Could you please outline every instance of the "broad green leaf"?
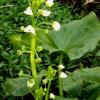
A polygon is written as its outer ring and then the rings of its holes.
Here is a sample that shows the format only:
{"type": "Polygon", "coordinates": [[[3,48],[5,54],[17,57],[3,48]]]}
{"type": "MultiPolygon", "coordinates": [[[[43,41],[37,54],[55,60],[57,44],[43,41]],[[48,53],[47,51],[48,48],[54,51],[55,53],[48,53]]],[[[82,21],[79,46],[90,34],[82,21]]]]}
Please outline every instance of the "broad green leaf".
{"type": "MultiPolygon", "coordinates": [[[[93,84],[88,84],[86,85],[85,83],[85,89],[84,89],[86,92],[86,96],[88,93],[88,98],[87,96],[88,100],[97,100],[95,99],[99,96],[100,92],[100,84],[96,83],[91,83],[93,84]]],[[[82,95],[84,96],[83,92],[82,95]]]]}
{"type": "Polygon", "coordinates": [[[62,25],[60,30],[58,31],[53,31],[53,30],[51,31],[47,34],[39,34],[38,32],[38,42],[43,45],[43,47],[51,53],[54,52],[58,51],[62,51],[66,53],[69,57],[71,60],[80,58],[81,57],[87,52],[89,52],[95,49],[96,45],[97,45],[99,40],[100,40],[100,25],[98,20],[94,12],[91,12],[90,14],[80,20],[76,20],[64,25],[62,25]]]}
{"type": "Polygon", "coordinates": [[[85,81],[89,82],[93,83],[91,82],[96,83],[100,83],[100,67],[95,67],[93,68],[88,68],[76,70],[73,74],[76,79],[81,79],[85,81]]]}
{"type": "Polygon", "coordinates": [[[97,98],[100,94],[100,85],[98,88],[93,91],[90,95],[88,100],[96,100],[97,98]]]}
{"type": "Polygon", "coordinates": [[[29,94],[29,89],[27,87],[27,80],[30,78],[28,77],[21,77],[23,78],[19,78],[9,79],[5,82],[3,86],[5,91],[9,94],[11,94],[15,96],[22,96],[27,94],[28,92],[29,94]]]}
{"type": "Polygon", "coordinates": [[[66,98],[58,96],[57,97],[56,95],[54,100],[79,100],[76,98],[66,98]]]}
{"type": "Polygon", "coordinates": [[[67,92],[73,90],[74,90],[75,93],[76,89],[78,92],[78,87],[80,92],[81,88],[81,87],[83,83],[83,81],[86,81],[87,82],[100,84],[100,67],[93,67],[95,68],[91,68],[79,69],[75,71],[65,79],[63,81],[63,90],[67,92]]]}
{"type": "MultiPolygon", "coordinates": [[[[20,49],[18,50],[22,49],[22,46],[24,46],[28,49],[30,49],[31,45],[31,38],[32,38],[31,34],[27,33],[25,34],[21,34],[15,33],[10,36],[9,37],[10,40],[15,49],[20,49]]],[[[42,34],[39,36],[39,38],[41,38],[45,40],[45,42],[49,40],[47,39],[46,41],[46,37],[47,38],[44,30],[40,29],[36,29],[36,33],[42,34]]],[[[38,42],[40,46],[41,39],[38,39],[36,41],[38,45],[38,42]]],[[[37,37],[37,38],[38,38],[38,37],[37,37]]]]}
{"type": "Polygon", "coordinates": [[[76,78],[75,80],[73,76],[68,76],[67,78],[63,80],[63,90],[67,92],[69,94],[71,95],[69,96],[76,97],[74,96],[79,96],[82,90],[81,85],[82,87],[82,83],[83,84],[81,79],[76,80],[76,78]]]}
{"type": "Polygon", "coordinates": [[[22,49],[22,46],[24,46],[29,49],[30,49],[31,39],[31,35],[29,34],[19,34],[16,33],[12,34],[9,38],[13,45],[16,49],[22,49]]]}

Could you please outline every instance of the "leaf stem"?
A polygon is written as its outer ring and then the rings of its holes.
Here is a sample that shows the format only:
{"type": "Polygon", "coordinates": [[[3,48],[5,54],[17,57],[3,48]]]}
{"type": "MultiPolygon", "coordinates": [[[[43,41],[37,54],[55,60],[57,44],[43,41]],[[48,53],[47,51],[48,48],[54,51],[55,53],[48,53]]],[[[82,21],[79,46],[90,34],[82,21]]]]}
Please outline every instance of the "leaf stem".
{"type": "Polygon", "coordinates": [[[44,24],[45,25],[52,25],[52,23],[48,22],[42,22],[38,24],[37,27],[39,27],[39,26],[44,24]]]}
{"type": "MultiPolygon", "coordinates": [[[[59,82],[59,95],[63,97],[63,90],[62,79],[60,77],[61,70],[62,69],[58,68],[58,76],[59,80],[58,78],[59,82]]],[[[63,55],[61,55],[60,58],[60,64],[62,64],[63,55]]]]}
{"type": "Polygon", "coordinates": [[[48,100],[50,87],[51,83],[51,78],[48,83],[47,92],[46,90],[45,100],[48,100]]]}

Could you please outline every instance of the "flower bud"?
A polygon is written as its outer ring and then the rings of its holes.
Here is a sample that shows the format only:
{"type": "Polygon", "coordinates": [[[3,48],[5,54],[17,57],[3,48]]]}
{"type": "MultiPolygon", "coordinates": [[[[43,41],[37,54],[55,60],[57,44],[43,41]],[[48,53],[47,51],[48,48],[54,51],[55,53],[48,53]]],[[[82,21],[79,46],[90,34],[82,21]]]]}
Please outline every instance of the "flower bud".
{"type": "Polygon", "coordinates": [[[42,61],[42,59],[38,57],[38,58],[35,59],[36,64],[37,63],[41,63],[42,61]]]}
{"type": "Polygon", "coordinates": [[[25,76],[24,72],[21,70],[18,75],[20,76],[18,77],[22,77],[25,76]]]}
{"type": "Polygon", "coordinates": [[[62,69],[66,68],[61,64],[57,67],[62,70],[62,69]]]}
{"type": "Polygon", "coordinates": [[[17,50],[17,54],[20,56],[24,54],[23,53],[21,50],[17,50]]]}
{"type": "Polygon", "coordinates": [[[47,90],[45,87],[44,89],[45,93],[47,90]]]}
{"type": "Polygon", "coordinates": [[[47,84],[48,80],[47,79],[43,79],[42,82],[43,84],[47,84]]]}
{"type": "Polygon", "coordinates": [[[24,26],[21,26],[20,29],[23,33],[24,30],[24,26]]]}
{"type": "Polygon", "coordinates": [[[38,15],[41,15],[43,10],[42,9],[38,9],[38,13],[37,11],[38,15]]]}

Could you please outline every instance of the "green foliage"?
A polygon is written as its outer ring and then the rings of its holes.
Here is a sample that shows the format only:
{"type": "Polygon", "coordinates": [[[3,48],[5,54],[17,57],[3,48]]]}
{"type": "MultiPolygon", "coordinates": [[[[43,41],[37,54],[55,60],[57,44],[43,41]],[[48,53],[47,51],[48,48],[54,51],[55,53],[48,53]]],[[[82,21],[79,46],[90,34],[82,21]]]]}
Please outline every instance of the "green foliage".
{"type": "Polygon", "coordinates": [[[28,93],[29,93],[29,89],[27,88],[27,84],[26,84],[28,79],[30,78],[28,77],[22,77],[20,78],[8,79],[3,85],[4,89],[6,92],[7,93],[9,94],[7,95],[13,94],[11,95],[18,96],[22,96],[28,93]]]}
{"type": "Polygon", "coordinates": [[[40,38],[38,36],[39,41],[43,47],[51,53],[57,51],[64,51],[69,56],[71,60],[79,58],[83,56],[86,52],[94,50],[100,39],[100,25],[98,20],[97,19],[96,15],[95,15],[92,11],[89,15],[84,18],[80,20],[73,21],[69,23],[62,26],[61,30],[56,32],[57,31],[51,31],[47,34],[46,35],[44,39],[43,38],[43,41],[41,37],[43,37],[42,34],[38,34],[40,35],[40,38]]]}
{"type": "MultiPolygon", "coordinates": [[[[30,75],[31,74],[29,66],[30,66],[29,59],[28,61],[29,55],[27,54],[22,54],[22,56],[17,55],[9,41],[8,37],[10,37],[11,42],[12,42],[14,47],[18,50],[22,50],[24,45],[26,50],[30,50],[30,42],[31,38],[30,34],[24,34],[20,31],[19,27],[23,25],[29,24],[31,22],[31,18],[26,16],[22,13],[26,8],[27,7],[26,0],[17,0],[19,1],[13,0],[1,0],[0,3],[0,56],[1,60],[0,65],[0,98],[1,100],[5,98],[6,96],[11,95],[5,99],[10,100],[16,100],[16,96],[22,96],[28,93],[29,93],[29,89],[26,87],[26,83],[28,79],[24,77],[20,78],[15,78],[13,77],[18,77],[18,74],[20,70],[22,70],[26,73],[30,75]],[[9,5],[11,5],[9,4],[13,5],[10,7],[3,7],[9,5]]],[[[37,45],[43,45],[44,48],[50,52],[61,51],[65,52],[69,56],[71,60],[76,59],[81,57],[87,52],[89,52],[95,49],[100,38],[100,26],[95,14],[91,13],[87,16],[80,20],[69,22],[74,19],[79,19],[80,16],[76,14],[77,15],[72,15],[70,10],[74,9],[67,6],[61,6],[61,5],[57,3],[52,7],[54,8],[49,8],[52,12],[51,16],[47,18],[44,18],[40,17],[37,23],[44,21],[47,22],[49,21],[52,22],[52,19],[59,21],[63,25],[61,29],[61,31],[57,32],[51,31],[47,34],[45,31],[37,29],[36,31],[38,39],[37,41],[37,45]]],[[[63,97],[56,96],[56,100],[78,100],[77,98],[79,98],[79,100],[98,100],[100,99],[100,80],[99,76],[100,69],[99,67],[91,68],[92,69],[87,68],[76,70],[78,69],[73,67],[74,66],[78,66],[79,62],[85,62],[86,62],[87,66],[92,67],[96,65],[100,66],[99,65],[100,56],[100,52],[98,51],[95,57],[95,53],[94,51],[93,54],[85,55],[84,59],[78,59],[77,62],[68,62],[70,60],[65,58],[62,60],[65,60],[64,64],[68,63],[69,67],[70,67],[69,70],[73,71],[73,69],[77,71],[75,71],[68,75],[68,76],[65,80],[64,78],[63,89],[65,94],[65,98],[63,97]],[[92,66],[89,65],[87,59],[92,62],[92,66]],[[97,59],[96,56],[97,56],[99,57],[97,59]]],[[[47,51],[43,50],[43,52],[39,53],[43,61],[42,63],[38,65],[39,74],[38,75],[39,83],[41,83],[42,78],[46,77],[46,72],[47,71],[42,69],[45,68],[49,65],[53,64],[53,67],[56,67],[59,62],[59,53],[55,53],[49,54],[47,51]]],[[[38,94],[40,98],[43,96],[43,90],[44,89],[40,88],[38,94]]],[[[55,85],[57,80],[53,80],[52,85],[52,87],[56,87],[55,85]]],[[[58,96],[58,92],[51,88],[50,92],[51,91],[55,91],[58,96]]],[[[41,25],[41,28],[45,29],[45,25],[41,25]]],[[[51,76],[54,74],[52,70],[51,71],[51,76]]],[[[47,76],[50,77],[50,74],[48,70],[48,74],[47,76]]],[[[46,29],[51,29],[48,25],[46,29]]],[[[84,67],[85,66],[84,63],[83,64],[84,67]]]]}
{"type": "MultiPolygon", "coordinates": [[[[65,79],[63,81],[63,90],[67,92],[67,93],[73,97],[74,95],[74,97],[79,96],[81,96],[83,92],[82,92],[84,88],[84,91],[90,96],[86,98],[89,98],[89,100],[95,100],[98,95],[99,95],[100,91],[100,77],[99,77],[100,75],[99,70],[100,72],[100,67],[93,67],[95,68],[91,68],[79,69],[75,70],[72,74],[68,74],[70,75],[65,79]]],[[[85,97],[86,96],[82,97],[85,98],[85,97]]]]}
{"type": "Polygon", "coordinates": [[[65,98],[58,96],[56,96],[54,100],[79,100],[76,98],[65,98]]]}
{"type": "MultiPolygon", "coordinates": [[[[96,16],[92,11],[89,15],[84,18],[80,20],[76,20],[62,26],[61,30],[57,32],[55,31],[50,31],[47,35],[44,31],[40,30],[37,31],[37,40],[38,44],[43,46],[44,48],[45,49],[49,51],[51,53],[57,51],[61,51],[65,52],[69,56],[71,60],[76,59],[81,57],[86,53],[94,50],[100,39],[100,28],[99,28],[100,26],[99,21],[98,21],[96,16]]],[[[20,36],[14,35],[12,36],[14,37],[10,37],[12,42],[13,42],[14,46],[16,44],[14,43],[19,43],[21,45],[26,42],[26,39],[25,41],[24,38],[26,38],[25,36],[22,40],[21,37],[20,36]],[[19,41],[17,38],[17,37],[20,37],[19,41]]],[[[30,39],[27,38],[27,41],[29,40],[31,39],[29,38],[30,39]]],[[[30,42],[27,42],[28,43],[30,42]]]]}

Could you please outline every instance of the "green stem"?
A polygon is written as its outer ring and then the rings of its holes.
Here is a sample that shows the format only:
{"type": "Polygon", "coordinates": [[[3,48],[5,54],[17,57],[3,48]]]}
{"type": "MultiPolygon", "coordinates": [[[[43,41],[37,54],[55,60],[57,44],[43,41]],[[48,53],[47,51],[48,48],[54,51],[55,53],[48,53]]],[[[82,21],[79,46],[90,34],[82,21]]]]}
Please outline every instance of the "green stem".
{"type": "MultiPolygon", "coordinates": [[[[63,97],[63,90],[62,79],[60,77],[61,69],[59,67],[58,72],[58,76],[59,80],[58,78],[59,82],[59,95],[63,97]]],[[[63,56],[62,54],[60,57],[60,64],[62,64],[62,60],[63,56]]]]}
{"type": "Polygon", "coordinates": [[[60,77],[61,70],[59,69],[58,69],[59,81],[59,95],[63,97],[63,90],[62,79],[60,77]]]}
{"type": "Polygon", "coordinates": [[[50,87],[51,83],[51,80],[49,80],[47,89],[45,97],[45,100],[48,100],[50,87]]]}
{"type": "Polygon", "coordinates": [[[36,86],[36,89],[40,88],[39,87],[37,76],[36,66],[35,57],[35,38],[37,37],[33,36],[32,35],[31,46],[31,52],[30,57],[31,63],[32,75],[34,77],[36,86]]]}

